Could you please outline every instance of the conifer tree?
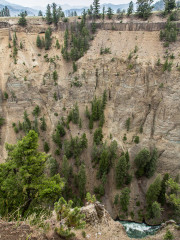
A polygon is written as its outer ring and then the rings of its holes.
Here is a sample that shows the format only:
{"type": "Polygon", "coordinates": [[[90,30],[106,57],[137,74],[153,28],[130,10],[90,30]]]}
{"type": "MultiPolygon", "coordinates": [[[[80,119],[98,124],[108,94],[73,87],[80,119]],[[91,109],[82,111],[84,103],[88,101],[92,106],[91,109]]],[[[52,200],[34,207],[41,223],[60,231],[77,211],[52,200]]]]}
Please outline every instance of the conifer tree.
{"type": "Polygon", "coordinates": [[[36,41],[36,45],[38,48],[42,48],[42,44],[40,36],[38,34],[36,41]]]}
{"type": "Polygon", "coordinates": [[[97,19],[99,17],[100,9],[100,0],[94,0],[93,3],[94,17],[97,19]]]}
{"type": "Polygon", "coordinates": [[[110,6],[107,11],[107,15],[108,19],[112,19],[112,17],[114,13],[113,14],[113,10],[110,6]]]}
{"type": "Polygon", "coordinates": [[[145,19],[143,20],[147,20],[151,14],[153,7],[152,5],[153,1],[154,0],[137,0],[137,10],[136,10],[139,17],[145,19]]]}
{"type": "Polygon", "coordinates": [[[26,17],[26,16],[25,12],[21,12],[20,14],[20,18],[18,22],[19,25],[23,27],[25,27],[27,25],[27,21],[25,17],[26,17]]]}
{"type": "Polygon", "coordinates": [[[0,165],[0,216],[8,216],[12,214],[14,218],[21,216],[25,217],[35,212],[37,208],[40,209],[47,206],[47,204],[50,205],[57,201],[61,195],[61,191],[64,185],[59,175],[56,175],[52,178],[45,175],[45,169],[46,165],[47,155],[38,151],[38,134],[31,130],[22,140],[18,141],[16,145],[11,145],[7,144],[6,149],[8,152],[8,157],[6,162],[0,165]]]}
{"type": "Polygon", "coordinates": [[[129,6],[127,12],[127,16],[130,16],[133,12],[134,7],[133,4],[132,0],[129,4],[129,6]]]}
{"type": "Polygon", "coordinates": [[[171,12],[175,7],[176,9],[176,1],[174,0],[164,0],[165,7],[165,11],[167,11],[168,13],[171,12]]]}
{"type": "Polygon", "coordinates": [[[38,16],[43,16],[43,14],[41,10],[38,12],[38,16]]]}
{"type": "Polygon", "coordinates": [[[161,204],[163,207],[165,205],[166,201],[166,195],[165,197],[166,193],[167,185],[167,181],[168,181],[170,177],[168,173],[166,173],[163,178],[161,184],[161,189],[158,200],[161,204]]]}
{"type": "Polygon", "coordinates": [[[82,199],[85,197],[86,191],[86,173],[84,164],[83,163],[80,167],[80,169],[78,173],[78,188],[80,196],[82,199]]]}
{"type": "Polygon", "coordinates": [[[46,20],[47,24],[52,24],[52,18],[51,7],[48,3],[46,11],[46,20]]]}
{"type": "Polygon", "coordinates": [[[47,127],[47,125],[45,121],[45,117],[44,116],[40,119],[41,121],[41,126],[40,127],[42,131],[46,131],[47,127]]]}
{"type": "Polygon", "coordinates": [[[117,163],[116,168],[116,184],[117,188],[123,187],[122,186],[125,182],[128,170],[128,166],[127,161],[125,157],[125,155],[124,155],[120,157],[117,163]]]}
{"type": "Polygon", "coordinates": [[[128,187],[124,188],[121,192],[120,199],[120,206],[123,212],[127,212],[128,210],[129,203],[130,197],[130,189],[128,187]]]}
{"type": "Polygon", "coordinates": [[[56,27],[57,25],[59,20],[59,16],[57,8],[57,6],[54,2],[52,5],[53,12],[52,15],[53,22],[56,27]]]}
{"type": "Polygon", "coordinates": [[[51,30],[49,29],[47,29],[45,33],[45,50],[49,50],[50,48],[52,39],[51,38],[51,30]]]}

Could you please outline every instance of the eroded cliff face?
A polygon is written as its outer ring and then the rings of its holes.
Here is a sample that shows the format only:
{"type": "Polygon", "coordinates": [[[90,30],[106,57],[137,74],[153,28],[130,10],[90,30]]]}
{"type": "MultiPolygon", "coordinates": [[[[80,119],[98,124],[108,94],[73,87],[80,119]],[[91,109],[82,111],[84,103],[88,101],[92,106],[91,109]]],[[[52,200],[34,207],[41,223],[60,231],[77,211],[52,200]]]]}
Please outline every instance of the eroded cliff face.
{"type": "MultiPolygon", "coordinates": [[[[22,133],[15,134],[12,124],[22,120],[25,109],[33,121],[32,112],[35,106],[39,105],[41,109],[41,116],[45,115],[47,126],[47,132],[40,132],[40,150],[43,150],[43,144],[46,140],[50,145],[50,152],[53,156],[56,148],[52,140],[52,134],[57,123],[62,117],[66,118],[76,101],[79,107],[82,124],[82,129],[70,123],[70,128],[67,132],[67,138],[78,136],[85,132],[88,140],[88,149],[82,155],[86,166],[87,180],[87,190],[93,192],[94,186],[98,184],[96,177],[96,170],[92,167],[91,158],[91,152],[93,144],[93,133],[96,123],[92,132],[89,129],[85,113],[86,106],[89,106],[94,96],[102,96],[104,89],[108,94],[108,100],[105,112],[105,122],[103,129],[104,141],[111,142],[110,135],[117,141],[119,153],[128,150],[130,154],[131,172],[133,176],[131,184],[131,196],[129,212],[134,212],[136,221],[140,220],[137,212],[145,206],[145,194],[149,186],[159,174],[168,173],[175,177],[180,171],[180,73],[177,69],[180,63],[180,48],[179,39],[169,47],[169,54],[173,53],[175,57],[173,61],[172,71],[163,73],[162,66],[155,66],[159,58],[161,63],[165,62],[166,51],[159,39],[159,31],[124,31],[98,30],[87,53],[77,63],[78,69],[76,73],[72,73],[72,63],[64,61],[60,51],[55,48],[56,38],[63,45],[64,32],[59,30],[53,32],[53,42],[50,51],[41,50],[36,47],[36,38],[38,33],[48,27],[40,21],[37,25],[29,24],[26,30],[15,25],[11,26],[10,35],[16,28],[18,43],[23,42],[23,49],[18,49],[17,65],[13,63],[12,48],[8,48],[9,38],[9,28],[0,28],[0,96],[0,115],[5,118],[5,123],[0,130],[1,137],[0,154],[0,162],[4,161],[6,157],[5,143],[15,143],[22,133]],[[159,156],[156,174],[150,179],[137,180],[134,175],[135,167],[133,162],[136,154],[144,147],[151,149],[157,147],[159,156]],[[100,55],[100,47],[110,48],[112,54],[100,55]],[[52,74],[55,69],[58,74],[58,85],[54,84],[52,74]],[[130,131],[126,131],[125,123],[128,118],[131,118],[130,131]],[[72,84],[75,78],[82,83],[82,87],[77,87],[72,84]],[[135,144],[132,140],[137,134],[140,138],[140,144],[135,144]],[[54,61],[46,62],[44,57],[47,53],[49,58],[54,58],[54,61]],[[10,95],[7,101],[3,94],[5,91],[10,95]],[[126,132],[128,140],[123,143],[123,137],[126,132]],[[133,209],[137,201],[141,202],[140,206],[133,209]],[[58,96],[58,102],[54,98],[54,92],[58,96]],[[139,133],[139,128],[143,126],[143,133],[139,133]],[[127,58],[132,51],[131,61],[127,58]],[[136,45],[138,50],[134,52],[136,45]]],[[[119,210],[114,207],[113,203],[115,194],[121,192],[115,188],[115,173],[113,168],[109,173],[104,196],[102,200],[110,214],[115,218],[119,210]]],[[[61,165],[62,157],[56,157],[61,165]]]]}

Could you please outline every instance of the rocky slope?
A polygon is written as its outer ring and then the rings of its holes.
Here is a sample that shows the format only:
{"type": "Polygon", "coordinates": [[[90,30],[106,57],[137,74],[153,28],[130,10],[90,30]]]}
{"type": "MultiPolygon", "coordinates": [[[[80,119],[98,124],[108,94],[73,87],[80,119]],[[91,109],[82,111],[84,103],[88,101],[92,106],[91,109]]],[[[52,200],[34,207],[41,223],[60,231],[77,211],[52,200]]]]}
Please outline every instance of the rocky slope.
{"type": "MultiPolygon", "coordinates": [[[[5,143],[15,143],[22,133],[15,134],[12,124],[22,120],[25,109],[33,121],[32,112],[35,106],[39,105],[41,109],[41,116],[45,115],[47,126],[47,133],[40,132],[40,150],[43,150],[44,140],[50,144],[50,151],[53,155],[56,148],[51,137],[58,120],[62,117],[66,118],[74,103],[78,102],[82,124],[82,129],[70,123],[70,128],[67,132],[67,137],[80,135],[85,132],[88,140],[88,150],[82,154],[86,165],[87,181],[87,190],[93,192],[94,186],[98,184],[96,177],[96,172],[91,163],[91,151],[93,143],[93,132],[89,131],[88,122],[84,113],[87,105],[88,107],[94,96],[102,96],[104,89],[108,94],[108,100],[105,112],[105,123],[103,128],[104,140],[110,142],[110,133],[117,142],[119,153],[128,150],[130,154],[131,169],[130,170],[133,175],[133,179],[130,186],[131,190],[131,196],[129,212],[134,212],[134,219],[139,222],[138,210],[142,209],[145,204],[145,194],[149,186],[159,174],[170,173],[174,178],[180,171],[180,74],[177,68],[180,63],[180,47],[179,40],[175,43],[171,44],[168,50],[168,54],[174,54],[175,58],[173,62],[172,71],[163,73],[162,66],[155,66],[159,58],[161,63],[165,62],[164,57],[167,53],[159,39],[159,31],[134,31],[98,30],[87,53],[77,62],[78,72],[72,73],[72,62],[67,62],[62,58],[61,51],[55,48],[56,38],[63,45],[64,32],[57,29],[53,31],[53,43],[50,51],[41,50],[36,47],[36,39],[38,32],[42,36],[44,31],[48,26],[40,19],[30,19],[26,29],[16,26],[17,20],[9,19],[10,28],[0,28],[0,102],[0,115],[5,118],[5,123],[1,128],[0,163],[6,159],[5,143]],[[137,153],[144,147],[150,148],[157,147],[159,155],[157,173],[149,180],[145,179],[137,180],[133,174],[135,167],[133,161],[137,153]],[[18,45],[22,42],[23,48],[18,50],[17,64],[14,64],[12,56],[12,48],[8,48],[9,38],[9,29],[11,37],[15,28],[17,32],[18,45]],[[111,54],[100,55],[100,47],[110,48],[111,54]],[[56,69],[58,76],[58,85],[54,84],[52,73],[56,69]],[[128,118],[131,118],[130,130],[127,134],[125,123],[128,118]],[[72,85],[75,78],[83,84],[80,88],[72,85]],[[140,144],[135,144],[132,140],[137,134],[140,138],[140,144]],[[47,63],[44,57],[47,53],[53,60],[47,63]],[[6,90],[10,97],[6,100],[3,95],[6,90]],[[134,206],[137,201],[140,201],[140,205],[135,211],[134,206]],[[126,132],[128,141],[123,142],[123,137],[126,132]],[[58,102],[53,98],[55,92],[58,97],[58,102]],[[143,126],[143,133],[139,133],[139,128],[143,126]],[[132,51],[131,61],[127,58],[132,51]],[[138,51],[133,53],[136,46],[138,51]]],[[[113,204],[115,194],[121,192],[115,188],[115,180],[114,169],[111,169],[106,186],[106,193],[102,200],[110,214],[116,219],[119,211],[113,204]]],[[[63,156],[56,158],[60,164],[63,156]]]]}

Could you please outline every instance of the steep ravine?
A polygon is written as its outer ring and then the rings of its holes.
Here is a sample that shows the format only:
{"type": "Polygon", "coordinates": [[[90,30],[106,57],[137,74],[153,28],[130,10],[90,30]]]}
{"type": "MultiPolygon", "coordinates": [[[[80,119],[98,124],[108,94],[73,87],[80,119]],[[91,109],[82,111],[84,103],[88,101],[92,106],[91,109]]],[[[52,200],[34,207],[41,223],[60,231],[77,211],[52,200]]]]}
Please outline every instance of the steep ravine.
{"type": "MultiPolygon", "coordinates": [[[[122,31],[98,30],[87,53],[77,62],[78,72],[72,74],[72,62],[67,62],[62,58],[61,51],[54,48],[56,39],[63,45],[64,31],[53,31],[53,44],[49,51],[41,50],[36,47],[36,37],[40,30],[47,28],[46,24],[40,21],[37,25],[29,24],[26,30],[12,24],[11,29],[11,35],[13,35],[13,28],[17,30],[18,45],[22,40],[24,47],[18,50],[18,60],[16,66],[11,56],[13,50],[8,48],[9,36],[7,28],[1,28],[0,43],[0,78],[1,96],[6,91],[9,95],[8,101],[1,97],[1,115],[5,118],[5,124],[1,129],[0,161],[3,162],[6,157],[5,142],[15,143],[20,134],[16,135],[12,127],[13,122],[17,123],[23,119],[25,109],[33,121],[32,112],[35,106],[39,105],[41,109],[41,115],[46,117],[47,133],[40,132],[40,150],[43,150],[43,142],[47,141],[50,145],[50,151],[53,156],[56,149],[52,140],[52,134],[59,119],[66,116],[77,101],[82,119],[82,130],[70,123],[70,130],[67,130],[67,137],[80,135],[85,132],[88,140],[88,149],[83,154],[87,172],[87,190],[93,192],[94,186],[97,185],[96,172],[91,163],[91,154],[93,135],[88,126],[88,122],[84,113],[87,105],[89,106],[94,96],[102,96],[104,89],[108,94],[108,100],[105,112],[105,123],[103,128],[104,140],[110,141],[109,135],[112,134],[112,138],[118,142],[118,152],[129,150],[131,167],[130,172],[134,175],[130,185],[131,193],[129,212],[134,212],[134,220],[139,221],[138,211],[145,206],[145,194],[149,186],[159,174],[170,173],[174,178],[180,171],[180,81],[180,75],[175,66],[179,63],[180,49],[179,39],[169,47],[169,53],[174,53],[173,67],[171,72],[162,72],[162,66],[155,66],[158,59],[164,64],[165,49],[159,39],[159,31],[122,31]],[[137,180],[134,174],[134,159],[137,153],[144,147],[150,148],[157,147],[159,155],[157,170],[156,174],[150,179],[137,180]],[[111,54],[100,55],[101,46],[111,48],[111,54]],[[55,86],[52,77],[52,72],[56,69],[58,76],[58,86],[55,86]],[[71,85],[75,77],[83,84],[80,88],[71,85]],[[139,47],[137,53],[133,54],[132,60],[128,60],[129,53],[134,50],[135,46],[139,47]],[[126,131],[125,124],[127,118],[131,118],[130,131],[126,131]],[[55,57],[55,62],[46,62],[44,57],[47,53],[49,58],[55,57]],[[138,134],[141,143],[135,144],[131,139],[138,134]],[[141,206],[134,209],[135,203],[140,200],[141,206]],[[54,100],[53,96],[56,91],[59,101],[54,100]],[[128,140],[123,142],[123,137],[126,132],[128,140]],[[143,126],[143,133],[139,133],[139,128],[143,126]],[[129,64],[134,65],[130,71],[129,64]],[[58,112],[58,117],[54,115],[58,112]]],[[[114,196],[121,191],[115,188],[114,169],[110,170],[106,186],[106,193],[102,200],[112,217],[116,218],[119,211],[113,204],[114,196]]],[[[56,158],[60,164],[62,161],[61,156],[56,158]]],[[[163,218],[167,217],[165,212],[163,218]]]]}

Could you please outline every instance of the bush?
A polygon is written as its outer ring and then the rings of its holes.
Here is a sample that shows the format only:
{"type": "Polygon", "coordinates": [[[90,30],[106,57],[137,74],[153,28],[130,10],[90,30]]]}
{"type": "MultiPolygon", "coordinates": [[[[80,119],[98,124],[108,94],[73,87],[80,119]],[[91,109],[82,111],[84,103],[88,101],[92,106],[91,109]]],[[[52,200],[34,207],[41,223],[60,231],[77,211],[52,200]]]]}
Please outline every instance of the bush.
{"type": "Polygon", "coordinates": [[[75,236],[75,233],[72,232],[73,229],[81,229],[85,227],[85,220],[84,222],[85,215],[83,214],[81,214],[81,209],[77,207],[73,208],[72,209],[73,201],[71,200],[67,202],[61,197],[58,202],[55,203],[55,209],[57,216],[57,220],[60,221],[60,228],[56,228],[56,232],[60,235],[60,237],[66,238],[70,238],[75,236]]]}
{"type": "Polygon", "coordinates": [[[111,54],[111,52],[110,48],[104,47],[106,48],[101,47],[100,52],[101,55],[106,54],[111,54]]]}
{"type": "Polygon", "coordinates": [[[86,195],[86,201],[89,203],[95,203],[96,202],[96,198],[95,195],[90,196],[92,195],[88,192],[86,195]]]}
{"type": "Polygon", "coordinates": [[[4,92],[4,97],[7,101],[8,97],[9,97],[7,92],[4,92]]]}
{"type": "Polygon", "coordinates": [[[165,62],[163,65],[163,72],[167,71],[170,72],[172,68],[172,62],[169,62],[167,58],[165,62]]]}
{"type": "Polygon", "coordinates": [[[167,231],[166,229],[166,233],[163,239],[166,240],[173,240],[174,238],[174,236],[172,232],[168,229],[167,231]]]}
{"type": "Polygon", "coordinates": [[[134,141],[137,145],[139,142],[139,136],[135,136],[134,141]]]}

